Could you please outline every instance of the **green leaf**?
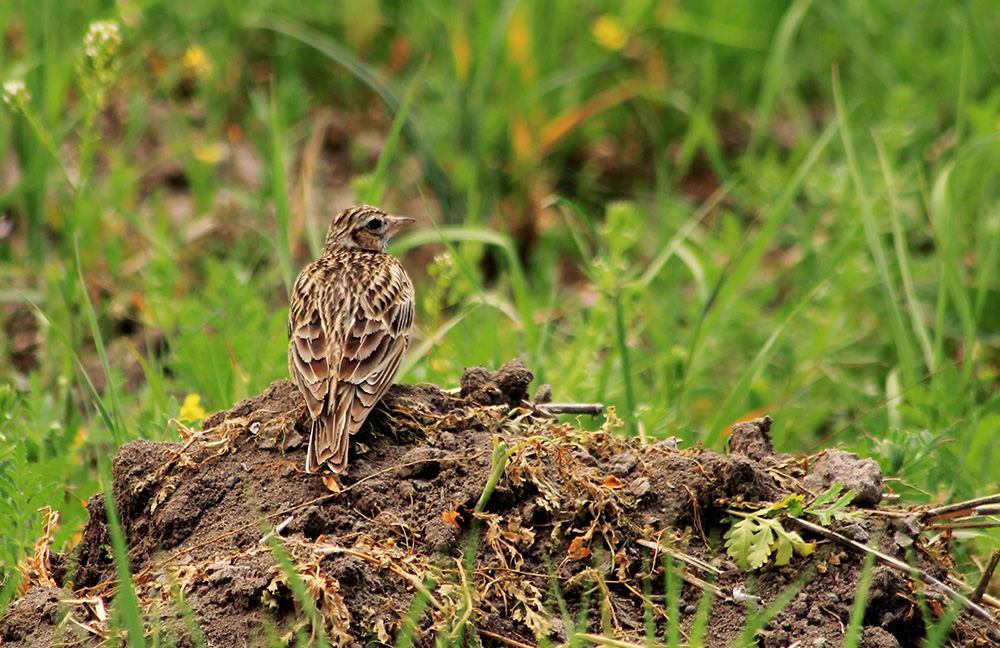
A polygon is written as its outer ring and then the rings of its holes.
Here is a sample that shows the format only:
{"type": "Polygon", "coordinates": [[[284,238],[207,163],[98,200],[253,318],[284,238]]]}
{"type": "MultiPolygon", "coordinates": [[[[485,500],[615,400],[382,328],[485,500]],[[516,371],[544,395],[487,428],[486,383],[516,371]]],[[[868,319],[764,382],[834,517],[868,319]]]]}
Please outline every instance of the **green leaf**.
{"type": "Polygon", "coordinates": [[[780,530],[780,524],[771,520],[762,520],[757,529],[753,535],[750,553],[748,557],[748,561],[751,569],[758,569],[766,563],[772,552],[772,545],[775,537],[774,528],[776,525],[780,530]]]}
{"type": "Polygon", "coordinates": [[[798,532],[785,530],[777,521],[772,521],[773,528],[777,536],[775,560],[775,564],[779,566],[787,565],[790,561],[793,553],[803,556],[811,554],[814,549],[814,543],[805,542],[798,532]]]}
{"type": "Polygon", "coordinates": [[[750,566],[749,558],[755,531],[759,524],[756,520],[747,517],[735,523],[725,536],[727,551],[729,555],[741,569],[746,569],[750,566]]]}
{"type": "Polygon", "coordinates": [[[819,494],[809,508],[820,507],[834,501],[839,496],[843,489],[844,485],[842,482],[837,482],[831,486],[825,491],[819,494]]]}
{"type": "Polygon", "coordinates": [[[790,561],[793,554],[793,545],[785,535],[779,533],[776,544],[775,559],[775,565],[782,566],[789,564],[790,561]]]}
{"type": "Polygon", "coordinates": [[[793,542],[794,552],[801,557],[805,557],[811,555],[815,550],[815,542],[810,542],[803,541],[799,542],[793,542]]]}
{"type": "Polygon", "coordinates": [[[766,512],[769,514],[776,514],[797,516],[800,515],[804,507],[804,496],[800,494],[791,494],[784,499],[772,505],[766,512]]]}
{"type": "Polygon", "coordinates": [[[819,495],[813,503],[804,510],[817,517],[823,526],[829,525],[831,519],[843,519],[851,517],[855,514],[846,510],[853,500],[855,493],[853,489],[844,494],[834,501],[843,489],[843,484],[838,482],[819,495]]]}

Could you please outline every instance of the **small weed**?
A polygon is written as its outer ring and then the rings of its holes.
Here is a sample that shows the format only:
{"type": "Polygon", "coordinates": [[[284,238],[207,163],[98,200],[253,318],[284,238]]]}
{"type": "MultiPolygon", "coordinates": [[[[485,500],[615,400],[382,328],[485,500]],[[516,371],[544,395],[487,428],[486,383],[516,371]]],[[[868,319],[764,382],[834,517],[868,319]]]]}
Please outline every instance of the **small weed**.
{"type": "Polygon", "coordinates": [[[805,512],[816,516],[825,527],[833,519],[841,520],[852,515],[846,508],[854,499],[854,491],[850,490],[842,495],[843,483],[837,483],[819,495],[809,506],[805,506],[804,497],[800,495],[792,495],[763,509],[747,513],[733,509],[726,510],[730,515],[741,519],[733,522],[731,529],[725,535],[727,551],[741,569],[760,569],[773,555],[776,566],[788,565],[793,555],[808,556],[814,551],[814,543],[806,542],[798,532],[785,529],[781,519],[786,516],[798,516],[805,512]]]}

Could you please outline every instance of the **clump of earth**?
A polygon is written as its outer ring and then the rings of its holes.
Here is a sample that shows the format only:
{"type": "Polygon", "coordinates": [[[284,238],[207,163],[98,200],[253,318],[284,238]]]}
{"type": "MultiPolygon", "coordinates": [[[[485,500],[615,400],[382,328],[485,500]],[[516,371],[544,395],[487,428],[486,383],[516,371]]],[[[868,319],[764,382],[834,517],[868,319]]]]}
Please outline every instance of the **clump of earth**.
{"type": "MultiPolygon", "coordinates": [[[[949,555],[927,547],[914,514],[881,504],[881,472],[875,462],[832,449],[818,459],[776,454],[769,432],[770,417],[734,426],[727,455],[696,447],[682,450],[675,439],[646,443],[617,434],[613,412],[599,431],[586,430],[525,404],[532,375],[517,359],[492,372],[480,366],[465,370],[460,394],[429,385],[394,385],[352,444],[349,473],[337,479],[303,472],[309,422],[299,395],[289,381],[276,381],[264,392],[209,417],[180,444],[140,440],[123,445],[113,462],[113,499],[127,539],[132,585],[148,634],[157,635],[160,645],[231,647],[310,644],[323,636],[334,647],[391,644],[404,632],[412,644],[430,646],[443,634],[451,645],[528,646],[565,644],[578,632],[639,644],[701,638],[705,646],[754,645],[764,648],[842,645],[866,562],[863,553],[802,528],[795,530],[810,548],[781,561],[770,555],[758,570],[742,569],[726,551],[724,534],[733,527],[733,511],[752,512],[797,495],[806,504],[838,481],[855,492],[847,517],[824,519],[823,528],[910,564],[938,580],[948,578],[949,555]]],[[[90,518],[75,549],[40,560],[31,583],[0,620],[0,644],[19,647],[124,645],[110,612],[119,583],[103,494],[89,500],[90,518]]],[[[943,592],[877,560],[871,571],[860,645],[870,648],[917,647],[928,630],[919,604],[945,615],[953,603],[943,592]]],[[[963,608],[950,631],[956,645],[1000,646],[992,623],[963,608]]]]}

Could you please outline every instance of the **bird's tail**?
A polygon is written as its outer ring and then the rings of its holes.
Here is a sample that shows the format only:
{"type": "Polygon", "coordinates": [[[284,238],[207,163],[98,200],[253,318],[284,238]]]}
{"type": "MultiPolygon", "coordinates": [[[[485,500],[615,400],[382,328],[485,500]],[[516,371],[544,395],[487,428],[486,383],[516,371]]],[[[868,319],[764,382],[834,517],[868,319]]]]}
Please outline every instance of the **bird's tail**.
{"type": "Polygon", "coordinates": [[[319,471],[325,463],[333,473],[342,474],[346,472],[348,460],[349,434],[343,426],[337,426],[335,417],[324,413],[312,421],[307,452],[306,467],[307,472],[314,473],[319,471]]]}

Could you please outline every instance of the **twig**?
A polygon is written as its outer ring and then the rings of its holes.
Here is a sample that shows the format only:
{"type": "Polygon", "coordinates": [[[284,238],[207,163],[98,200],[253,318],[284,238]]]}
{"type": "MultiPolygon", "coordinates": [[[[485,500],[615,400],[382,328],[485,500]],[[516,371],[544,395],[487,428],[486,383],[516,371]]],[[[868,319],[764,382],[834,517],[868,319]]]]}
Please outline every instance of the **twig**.
{"type": "MultiPolygon", "coordinates": [[[[947,579],[950,584],[959,590],[971,593],[974,588],[970,585],[956,578],[956,577],[948,573],[947,579]]],[[[1000,600],[988,594],[984,594],[981,599],[981,604],[985,607],[989,607],[1000,610],[1000,600]]]]}
{"type": "Polygon", "coordinates": [[[986,610],[929,574],[867,546],[823,527],[790,515],[787,519],[806,531],[825,537],[858,552],[871,554],[887,565],[926,583],[937,587],[975,614],[990,624],[994,631],[998,630],[995,620],[986,610]]]}
{"type": "Polygon", "coordinates": [[[557,419],[557,416],[553,413],[544,408],[544,406],[522,398],[521,407],[528,409],[534,413],[546,418],[557,419]]]}
{"type": "MultiPolygon", "coordinates": [[[[721,575],[722,571],[706,562],[694,557],[672,549],[658,542],[642,539],[638,539],[636,543],[667,554],[679,561],[701,570],[717,575],[721,575]]],[[[719,587],[689,573],[683,568],[679,566],[674,568],[684,581],[700,589],[711,592],[721,598],[732,598],[726,592],[719,587]]]]}
{"type": "Polygon", "coordinates": [[[973,602],[978,604],[981,600],[990,581],[1000,561],[1000,550],[995,550],[977,585],[970,598],[973,602]]]}
{"type": "Polygon", "coordinates": [[[702,560],[684,553],[674,550],[667,546],[655,541],[641,539],[637,539],[636,543],[661,552],[666,553],[678,560],[684,562],[704,571],[712,573],[716,575],[721,575],[722,571],[710,564],[702,560]]]}
{"type": "Polygon", "coordinates": [[[1000,520],[995,520],[991,521],[964,521],[940,524],[933,524],[925,526],[925,529],[932,530],[976,529],[979,528],[991,528],[1000,526],[1000,520]]]}
{"type": "Polygon", "coordinates": [[[641,643],[626,641],[609,637],[587,633],[578,633],[574,636],[578,639],[583,639],[599,645],[609,646],[613,648],[664,648],[667,645],[648,641],[641,643]]]}
{"type": "Polygon", "coordinates": [[[289,524],[294,520],[294,516],[290,516],[261,538],[258,544],[263,546],[272,537],[276,535],[280,535],[289,524]]]}
{"type": "Polygon", "coordinates": [[[517,648],[537,648],[537,646],[518,641],[492,632],[482,628],[477,628],[476,632],[490,637],[508,644],[517,648]]]}
{"type": "Polygon", "coordinates": [[[535,413],[547,418],[557,419],[557,414],[572,414],[597,416],[603,414],[603,404],[599,403],[536,403],[522,398],[521,406],[530,410],[535,413]]]}
{"type": "Polygon", "coordinates": [[[593,416],[597,416],[603,414],[603,404],[599,403],[547,403],[537,405],[538,407],[554,414],[588,414],[593,416]]]}
{"type": "Polygon", "coordinates": [[[954,517],[963,512],[974,509],[981,506],[1000,503],[1000,494],[994,494],[994,495],[977,498],[949,505],[928,509],[922,516],[922,521],[926,522],[945,517],[954,517]]]}
{"type": "Polygon", "coordinates": [[[723,599],[732,599],[731,595],[719,587],[702,579],[687,573],[683,573],[681,576],[684,581],[702,590],[711,592],[715,595],[723,599]]]}

